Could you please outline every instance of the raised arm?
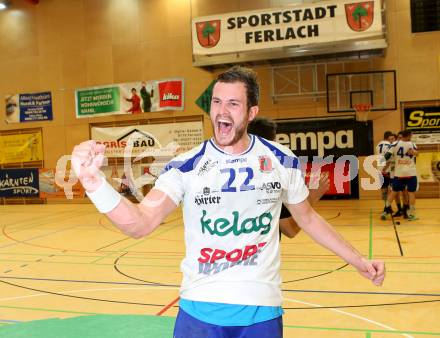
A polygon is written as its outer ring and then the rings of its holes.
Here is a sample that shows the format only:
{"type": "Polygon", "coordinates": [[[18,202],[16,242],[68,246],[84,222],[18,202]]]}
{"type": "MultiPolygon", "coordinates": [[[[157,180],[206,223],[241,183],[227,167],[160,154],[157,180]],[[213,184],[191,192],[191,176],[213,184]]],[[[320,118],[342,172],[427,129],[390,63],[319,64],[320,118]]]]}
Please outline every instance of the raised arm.
{"type": "Polygon", "coordinates": [[[314,240],[340,257],[357,269],[360,274],[369,279],[376,285],[382,285],[385,275],[385,267],[383,261],[373,260],[367,260],[355,249],[328,223],[312,208],[307,200],[297,204],[288,204],[287,207],[290,211],[298,225],[314,240]]]}
{"type": "Polygon", "coordinates": [[[86,141],[75,147],[73,151],[71,160],[73,169],[84,187],[89,197],[100,212],[105,214],[120,230],[126,234],[135,238],[139,238],[147,235],[156,229],[161,223],[177,206],[165,193],[159,190],[153,189],[147,194],[140,204],[135,204],[123,197],[115,190],[111,186],[106,180],[100,169],[104,160],[104,156],[105,146],[98,144],[94,141],[86,141]]]}

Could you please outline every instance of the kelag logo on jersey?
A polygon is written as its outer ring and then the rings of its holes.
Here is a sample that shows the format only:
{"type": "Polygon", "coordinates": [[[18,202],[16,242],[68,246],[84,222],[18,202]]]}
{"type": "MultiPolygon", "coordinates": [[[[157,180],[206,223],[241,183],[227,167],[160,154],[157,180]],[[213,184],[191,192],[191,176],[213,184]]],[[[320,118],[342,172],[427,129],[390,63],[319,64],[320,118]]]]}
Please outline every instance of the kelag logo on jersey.
{"type": "Polygon", "coordinates": [[[193,201],[198,205],[220,204],[221,197],[219,196],[211,196],[211,192],[210,188],[206,187],[205,187],[202,194],[199,194],[195,196],[195,200],[193,201]]]}
{"type": "Polygon", "coordinates": [[[268,212],[262,214],[256,217],[240,220],[240,213],[237,211],[232,211],[232,220],[224,217],[215,219],[206,218],[207,214],[207,210],[203,210],[200,220],[201,228],[203,234],[207,232],[212,235],[225,236],[231,233],[235,236],[238,236],[242,234],[248,234],[254,232],[260,232],[261,236],[267,234],[271,229],[271,223],[273,216],[268,212]]]}

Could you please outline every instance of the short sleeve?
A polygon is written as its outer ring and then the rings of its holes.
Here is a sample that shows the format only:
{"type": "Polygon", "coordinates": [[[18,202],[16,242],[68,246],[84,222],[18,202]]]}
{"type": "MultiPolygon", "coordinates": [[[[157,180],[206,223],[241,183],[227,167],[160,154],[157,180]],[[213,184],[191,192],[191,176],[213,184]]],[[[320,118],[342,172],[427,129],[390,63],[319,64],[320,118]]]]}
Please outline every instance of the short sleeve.
{"type": "Polygon", "coordinates": [[[297,204],[303,202],[307,198],[309,194],[309,190],[306,186],[301,170],[298,168],[289,168],[288,171],[288,183],[287,188],[284,192],[284,197],[282,201],[288,204],[297,204]]]}
{"type": "Polygon", "coordinates": [[[170,198],[171,198],[176,205],[179,205],[183,199],[184,195],[184,189],[182,175],[178,168],[170,168],[162,173],[158,178],[155,183],[154,188],[161,191],[166,194],[170,198]]]}

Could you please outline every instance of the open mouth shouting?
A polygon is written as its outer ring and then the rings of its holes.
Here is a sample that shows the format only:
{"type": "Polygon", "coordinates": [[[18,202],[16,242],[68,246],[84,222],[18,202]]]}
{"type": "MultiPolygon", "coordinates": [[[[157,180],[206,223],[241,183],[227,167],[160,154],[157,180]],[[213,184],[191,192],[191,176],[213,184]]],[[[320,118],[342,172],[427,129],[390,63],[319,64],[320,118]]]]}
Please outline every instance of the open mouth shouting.
{"type": "Polygon", "coordinates": [[[227,136],[231,131],[233,127],[233,123],[230,119],[224,118],[218,118],[217,121],[217,127],[219,134],[219,136],[227,136]]]}

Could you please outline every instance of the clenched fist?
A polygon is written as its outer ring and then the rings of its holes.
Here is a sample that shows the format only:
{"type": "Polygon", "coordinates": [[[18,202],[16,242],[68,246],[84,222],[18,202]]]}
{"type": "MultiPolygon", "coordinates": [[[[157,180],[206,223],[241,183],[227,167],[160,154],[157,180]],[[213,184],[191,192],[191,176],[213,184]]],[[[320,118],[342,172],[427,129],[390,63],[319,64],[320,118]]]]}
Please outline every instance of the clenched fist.
{"type": "Polygon", "coordinates": [[[97,144],[96,141],[90,140],[82,143],[74,147],[72,154],[71,161],[73,169],[86,191],[91,192],[95,191],[102,183],[102,180],[105,179],[100,171],[100,167],[102,166],[105,159],[104,155],[105,149],[105,145],[97,144]]]}

